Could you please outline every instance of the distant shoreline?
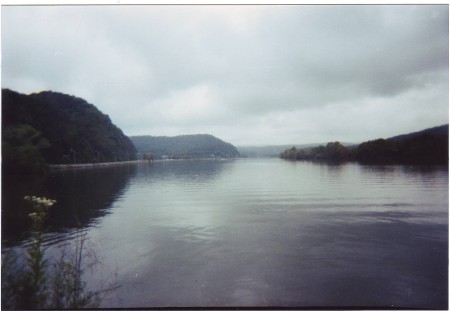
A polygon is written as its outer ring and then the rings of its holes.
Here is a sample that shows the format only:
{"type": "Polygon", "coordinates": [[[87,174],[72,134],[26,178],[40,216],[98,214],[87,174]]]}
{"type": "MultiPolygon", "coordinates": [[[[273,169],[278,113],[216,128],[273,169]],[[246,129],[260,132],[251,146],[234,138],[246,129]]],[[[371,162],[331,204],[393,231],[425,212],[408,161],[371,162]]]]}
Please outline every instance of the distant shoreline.
{"type": "Polygon", "coordinates": [[[143,163],[147,163],[150,161],[146,160],[135,160],[131,161],[124,161],[108,162],[90,163],[68,164],[50,164],[49,167],[52,170],[60,170],[71,169],[86,168],[103,167],[118,166],[132,164],[143,163]]]}
{"type": "Polygon", "coordinates": [[[87,168],[106,167],[119,166],[124,165],[144,163],[163,162],[177,161],[198,160],[212,160],[221,161],[227,159],[237,159],[235,158],[187,158],[185,159],[159,159],[148,161],[150,160],[140,160],[126,161],[108,162],[90,163],[68,164],[52,164],[48,165],[51,170],[61,170],[80,169],[87,168]]]}

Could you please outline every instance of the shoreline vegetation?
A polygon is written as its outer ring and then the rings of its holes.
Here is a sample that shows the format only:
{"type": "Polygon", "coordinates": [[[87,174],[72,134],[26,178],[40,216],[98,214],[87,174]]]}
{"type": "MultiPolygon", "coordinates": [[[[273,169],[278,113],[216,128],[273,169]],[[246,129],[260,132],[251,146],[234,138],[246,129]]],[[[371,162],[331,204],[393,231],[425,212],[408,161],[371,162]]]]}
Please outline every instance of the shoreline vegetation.
{"type": "MultiPolygon", "coordinates": [[[[209,134],[183,135],[171,137],[141,136],[126,136],[121,129],[114,125],[108,116],[99,111],[94,105],[74,96],[48,91],[35,94],[26,95],[2,88],[2,174],[23,174],[44,173],[50,170],[113,166],[135,163],[141,159],[145,161],[185,159],[212,159],[244,157],[235,146],[209,134]]],[[[339,162],[354,161],[364,164],[405,164],[448,165],[448,124],[420,131],[384,139],[378,139],[351,146],[345,146],[339,142],[330,142],[324,146],[301,148],[293,147],[280,152],[279,157],[286,160],[314,160],[339,162]]]]}
{"type": "Polygon", "coordinates": [[[449,146],[448,141],[448,124],[417,132],[398,136],[390,138],[370,140],[357,145],[347,147],[338,142],[331,142],[324,146],[322,145],[317,147],[298,149],[293,147],[280,153],[279,157],[283,159],[295,161],[300,160],[325,161],[338,162],[357,162],[363,164],[383,165],[390,164],[429,165],[448,165],[448,150],[449,146]]]}
{"type": "Polygon", "coordinates": [[[9,173],[40,173],[48,170],[48,164],[64,164],[114,162],[136,160],[136,149],[130,139],[111,120],[108,115],[104,114],[93,105],[80,98],[56,92],[48,91],[27,95],[18,93],[7,89],[2,89],[2,171],[9,173]]]}
{"type": "Polygon", "coordinates": [[[105,296],[121,286],[116,282],[102,282],[101,287],[91,291],[83,277],[87,270],[94,271],[95,266],[100,263],[93,249],[89,247],[86,235],[81,229],[77,229],[74,241],[62,249],[60,257],[50,258],[47,253],[47,247],[44,243],[44,235],[48,229],[47,221],[49,217],[49,209],[58,201],[44,197],[27,196],[23,198],[31,204],[29,218],[33,221],[30,230],[32,235],[29,245],[25,246],[23,253],[10,249],[2,255],[2,308],[11,309],[65,309],[98,308],[101,301],[105,296]]]}

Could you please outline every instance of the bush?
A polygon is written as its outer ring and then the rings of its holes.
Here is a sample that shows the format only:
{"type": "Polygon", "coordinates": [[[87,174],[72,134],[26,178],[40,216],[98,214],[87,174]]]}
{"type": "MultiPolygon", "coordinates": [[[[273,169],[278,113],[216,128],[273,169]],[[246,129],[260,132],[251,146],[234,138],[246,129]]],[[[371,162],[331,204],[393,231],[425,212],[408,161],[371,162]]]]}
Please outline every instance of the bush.
{"type": "Polygon", "coordinates": [[[42,309],[46,308],[57,309],[67,309],[94,308],[99,306],[102,296],[119,287],[110,285],[106,288],[95,291],[87,290],[87,284],[83,280],[84,269],[86,259],[93,259],[87,265],[92,268],[99,263],[92,249],[86,249],[86,234],[78,230],[72,251],[68,252],[64,250],[59,260],[51,262],[46,257],[46,249],[43,245],[43,234],[46,228],[46,221],[48,217],[48,211],[57,201],[33,196],[24,198],[32,204],[32,211],[29,215],[32,221],[32,242],[26,249],[25,253],[21,255],[11,251],[7,252],[2,259],[2,309],[42,309]]]}

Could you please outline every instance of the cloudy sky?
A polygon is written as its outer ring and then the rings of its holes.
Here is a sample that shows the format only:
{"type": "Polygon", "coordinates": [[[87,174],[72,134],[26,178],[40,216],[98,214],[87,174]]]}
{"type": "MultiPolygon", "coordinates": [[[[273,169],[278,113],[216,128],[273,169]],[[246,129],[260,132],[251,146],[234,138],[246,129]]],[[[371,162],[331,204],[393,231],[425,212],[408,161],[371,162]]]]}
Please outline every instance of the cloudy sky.
{"type": "Polygon", "coordinates": [[[95,105],[128,135],[170,136],[184,134],[209,133],[236,145],[259,145],[326,142],[331,141],[356,142],[401,134],[447,123],[449,118],[449,10],[447,5],[387,5],[363,5],[275,6],[271,5],[225,6],[212,5],[180,6],[7,6],[2,7],[2,87],[25,93],[53,90],[81,97],[95,105]]]}

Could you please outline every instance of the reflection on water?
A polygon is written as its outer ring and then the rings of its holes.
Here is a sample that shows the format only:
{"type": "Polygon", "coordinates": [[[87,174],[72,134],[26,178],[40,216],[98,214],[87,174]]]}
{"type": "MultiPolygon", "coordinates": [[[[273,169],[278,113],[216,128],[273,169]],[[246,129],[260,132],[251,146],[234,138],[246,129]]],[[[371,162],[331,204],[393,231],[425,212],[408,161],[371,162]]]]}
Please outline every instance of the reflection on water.
{"type": "Polygon", "coordinates": [[[26,175],[4,175],[2,182],[2,240],[5,245],[15,244],[25,237],[30,224],[28,217],[30,207],[23,199],[25,195],[45,196],[57,200],[57,204],[50,210],[49,221],[50,232],[62,232],[74,227],[86,227],[93,224],[97,218],[105,215],[111,207],[112,203],[120,197],[129,179],[136,174],[136,166],[119,166],[93,169],[69,170],[50,173],[44,176],[26,175]]]}
{"type": "Polygon", "coordinates": [[[214,178],[222,172],[225,165],[229,164],[233,160],[185,160],[183,161],[170,161],[156,162],[149,166],[144,167],[144,170],[140,170],[140,174],[139,177],[144,178],[148,178],[148,174],[151,173],[153,179],[163,179],[172,178],[186,181],[207,182],[214,178]]]}
{"type": "Polygon", "coordinates": [[[321,307],[346,306],[425,308],[447,309],[448,281],[448,170],[444,168],[393,166],[362,166],[355,164],[329,165],[323,163],[289,162],[273,159],[242,159],[225,161],[168,161],[139,166],[118,178],[116,187],[103,185],[116,179],[111,172],[81,179],[67,176],[60,178],[54,191],[73,210],[90,202],[101,207],[84,214],[95,215],[95,225],[88,228],[88,237],[98,246],[97,253],[108,267],[117,267],[122,287],[103,303],[103,307],[137,307],[248,306],[321,307]],[[104,197],[97,202],[90,201],[70,202],[79,196],[89,198],[98,195],[104,197]],[[109,191],[94,188],[109,187],[109,191]]]}

